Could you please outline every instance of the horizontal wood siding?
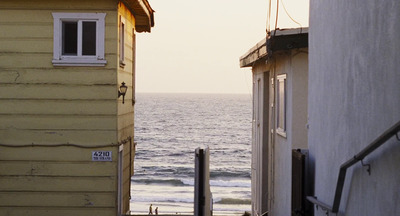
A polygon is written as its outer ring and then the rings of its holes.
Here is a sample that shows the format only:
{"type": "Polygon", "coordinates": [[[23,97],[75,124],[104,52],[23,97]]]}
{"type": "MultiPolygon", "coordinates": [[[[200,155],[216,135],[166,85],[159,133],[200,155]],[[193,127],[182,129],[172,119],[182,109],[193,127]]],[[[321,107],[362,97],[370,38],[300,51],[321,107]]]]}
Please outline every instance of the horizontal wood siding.
{"type": "Polygon", "coordinates": [[[72,212],[76,215],[91,215],[98,211],[104,211],[101,215],[116,215],[116,189],[117,181],[116,172],[118,147],[112,147],[101,149],[112,151],[113,162],[97,162],[91,161],[91,153],[96,149],[85,149],[73,147],[54,147],[50,148],[40,147],[14,148],[1,147],[0,159],[0,215],[16,215],[28,209],[40,212],[46,208],[46,212],[42,215],[67,215],[72,212]],[[87,211],[88,207],[92,211],[87,211]]]}
{"type": "MultiPolygon", "coordinates": [[[[46,130],[37,130],[25,129],[27,130],[19,129],[11,129],[9,130],[0,130],[0,136],[2,140],[2,143],[6,143],[10,145],[31,144],[37,144],[39,143],[49,145],[70,143],[71,144],[87,143],[108,144],[115,142],[115,131],[105,130],[80,130],[76,129],[68,130],[64,129],[56,130],[52,129],[46,130]],[[15,138],[18,137],[18,139],[15,138]]],[[[54,149],[51,150],[54,151],[54,149]]]]}
{"type": "MultiPolygon", "coordinates": [[[[14,9],[29,10],[29,13],[31,13],[31,11],[40,10],[53,9],[51,10],[74,11],[90,11],[94,12],[103,11],[116,11],[116,1],[111,0],[61,0],[63,1],[55,0],[36,0],[33,2],[30,0],[2,0],[2,4],[0,5],[0,9],[14,9]]],[[[26,14],[25,17],[30,18],[29,14],[26,14]]]]}
{"type": "Polygon", "coordinates": [[[47,207],[17,207],[19,208],[13,207],[0,207],[0,215],[15,216],[39,216],[37,215],[44,216],[64,215],[82,216],[94,215],[97,216],[105,216],[116,215],[114,208],[97,208],[83,207],[79,208],[57,207],[53,208],[47,207]]]}
{"type": "Polygon", "coordinates": [[[0,5],[0,160],[0,215],[71,215],[78,216],[82,215],[115,216],[117,212],[118,154],[118,147],[111,147],[118,142],[117,88],[118,84],[117,67],[118,35],[117,0],[1,0],[0,5]],[[106,67],[56,67],[52,65],[53,51],[53,12],[96,13],[106,13],[105,51],[106,67]],[[92,162],[92,152],[97,150],[112,151],[112,162],[92,162]],[[33,145],[23,147],[20,145],[33,145]],[[66,144],[71,146],[60,146],[66,144]]]}
{"type": "MultiPolygon", "coordinates": [[[[128,9],[121,2],[119,5],[119,16],[122,16],[125,20],[125,41],[124,45],[125,49],[125,59],[124,57],[125,67],[118,67],[118,83],[125,82],[128,87],[128,90],[125,97],[125,102],[123,105],[122,102],[118,103],[118,138],[123,139],[127,137],[134,137],[134,107],[132,104],[132,91],[135,87],[133,81],[133,63],[132,58],[133,52],[132,45],[133,41],[132,38],[135,21],[135,19],[128,9]]],[[[121,96],[120,100],[123,98],[121,96]]],[[[120,58],[120,56],[117,57],[120,58]]]]}
{"type": "MultiPolygon", "coordinates": [[[[89,139],[81,139],[82,136],[93,137],[95,130],[101,137],[101,133],[109,131],[108,136],[114,131],[114,135],[105,142],[116,141],[117,119],[116,115],[117,107],[115,102],[117,95],[116,55],[117,51],[117,5],[116,1],[104,0],[97,1],[89,0],[80,1],[76,0],[59,1],[39,0],[34,2],[17,0],[18,1],[8,0],[0,2],[0,53],[0,121],[0,134],[19,132],[19,136],[14,138],[12,143],[18,143],[18,137],[24,140],[33,134],[46,136],[53,131],[58,134],[63,130],[67,131],[63,136],[59,136],[61,142],[68,140],[79,140],[79,144],[92,145],[97,144],[89,139]],[[53,21],[52,12],[106,12],[106,33],[105,48],[107,64],[105,67],[55,67],[51,64],[53,53],[53,21]],[[81,130],[78,137],[68,131],[81,130]],[[85,130],[88,134],[84,135],[85,130]]],[[[8,137],[4,140],[0,136],[0,143],[10,142],[8,137]]],[[[51,142],[58,143],[53,136],[51,142]]],[[[34,143],[40,143],[37,138],[34,143]]],[[[44,138],[43,143],[49,143],[44,138]]]]}
{"type": "MultiPolygon", "coordinates": [[[[75,177],[77,176],[69,177],[41,176],[9,176],[2,176],[0,180],[0,190],[10,192],[26,192],[37,191],[40,193],[49,193],[53,192],[55,194],[60,192],[82,192],[89,191],[93,192],[104,191],[111,192],[115,191],[115,180],[110,179],[110,177],[75,177]],[[61,187],[64,190],[60,190],[61,187]]],[[[12,202],[15,207],[22,201],[18,200],[9,200],[6,202],[12,202]]],[[[1,204],[5,202],[4,200],[1,200],[1,204]]],[[[47,204],[43,204],[40,206],[44,206],[47,204]]],[[[4,199],[8,199],[5,196],[4,199]]]]}
{"type": "Polygon", "coordinates": [[[10,199],[2,199],[6,201],[0,204],[0,206],[8,206],[16,204],[7,200],[21,200],[21,202],[17,203],[17,206],[42,206],[46,207],[48,206],[71,207],[71,206],[78,207],[91,207],[95,205],[108,208],[115,206],[110,206],[110,203],[113,203],[114,199],[113,196],[115,195],[112,193],[103,192],[95,193],[90,192],[82,193],[72,193],[68,192],[48,193],[24,192],[22,193],[16,192],[0,192],[0,197],[8,198],[10,199]]]}
{"type": "MultiPolygon", "coordinates": [[[[132,57],[132,37],[135,19],[130,11],[126,8],[124,4],[119,3],[118,8],[118,16],[123,17],[125,27],[124,25],[124,59],[125,67],[118,66],[118,83],[125,82],[128,88],[125,98],[125,103],[122,105],[122,96],[118,103],[118,139],[121,140],[131,137],[131,141],[124,145],[123,154],[123,178],[122,180],[123,212],[127,212],[129,209],[131,175],[133,175],[133,168],[134,146],[133,142],[134,132],[134,107],[132,103],[132,92],[134,85],[132,76],[133,72],[132,57]]],[[[118,50],[118,63],[122,60],[118,50]]],[[[121,43],[120,36],[118,33],[119,43],[121,43]]],[[[120,49],[119,45],[117,49],[120,49]]],[[[120,25],[118,25],[119,29],[120,25]]]]}
{"type": "MultiPolygon", "coordinates": [[[[123,207],[124,211],[122,212],[126,212],[129,211],[129,206],[131,195],[131,177],[133,174],[133,159],[135,152],[135,146],[129,142],[128,143],[124,145],[123,156],[123,177],[122,186],[123,192],[122,190],[123,200],[123,207]],[[130,161],[130,156],[132,156],[132,158],[130,161]]],[[[135,194],[132,195],[135,196],[135,194]]],[[[133,138],[132,141],[133,143],[133,138]]]]}
{"type": "MultiPolygon", "coordinates": [[[[76,164],[74,163],[79,162],[91,162],[92,159],[91,152],[99,149],[75,148],[67,146],[60,146],[51,148],[45,147],[33,147],[17,148],[13,148],[1,147],[0,155],[1,163],[8,161],[29,161],[41,163],[43,161],[51,164],[55,162],[63,162],[76,164]]],[[[112,151],[112,155],[113,161],[112,163],[116,163],[118,149],[115,147],[105,147],[100,150],[107,151],[112,151]]],[[[100,172],[97,170],[93,170],[93,172],[100,172]]],[[[102,162],[95,162],[98,163],[104,163],[102,162]]]]}
{"type": "Polygon", "coordinates": [[[84,86],[99,85],[115,85],[115,69],[97,68],[92,67],[88,67],[81,69],[74,67],[65,67],[61,69],[57,67],[43,68],[31,68],[23,69],[19,64],[18,68],[2,69],[0,75],[0,84],[30,84],[43,85],[47,84],[70,85],[80,85],[84,86]]]}
{"type": "MultiPolygon", "coordinates": [[[[115,163],[111,162],[99,162],[79,161],[75,162],[67,161],[63,162],[55,161],[2,161],[0,164],[0,174],[4,175],[13,176],[61,176],[68,177],[89,177],[93,176],[102,177],[109,177],[114,175],[113,169],[115,168],[115,163]]],[[[87,156],[91,154],[91,152],[87,152],[87,156]]]]}

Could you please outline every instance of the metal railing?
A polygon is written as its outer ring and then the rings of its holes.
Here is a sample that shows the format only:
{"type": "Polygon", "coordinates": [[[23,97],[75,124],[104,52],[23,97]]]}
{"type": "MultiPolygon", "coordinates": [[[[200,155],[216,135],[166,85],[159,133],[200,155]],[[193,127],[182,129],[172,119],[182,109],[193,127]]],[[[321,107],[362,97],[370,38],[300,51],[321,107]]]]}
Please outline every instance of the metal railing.
{"type": "MultiPolygon", "coordinates": [[[[400,121],[388,129],[380,136],[371,143],[356,155],[341,165],[338,177],[333,205],[331,206],[320,201],[315,197],[307,196],[307,200],[316,205],[321,207],[324,210],[329,211],[333,213],[337,213],[339,209],[343,188],[345,180],[346,174],[347,169],[359,161],[361,161],[372,152],[383,144],[392,137],[395,136],[400,141],[399,135],[397,134],[400,130],[400,121]]],[[[369,165],[363,165],[364,166],[368,166],[368,172],[370,172],[370,168],[369,165]]]]}

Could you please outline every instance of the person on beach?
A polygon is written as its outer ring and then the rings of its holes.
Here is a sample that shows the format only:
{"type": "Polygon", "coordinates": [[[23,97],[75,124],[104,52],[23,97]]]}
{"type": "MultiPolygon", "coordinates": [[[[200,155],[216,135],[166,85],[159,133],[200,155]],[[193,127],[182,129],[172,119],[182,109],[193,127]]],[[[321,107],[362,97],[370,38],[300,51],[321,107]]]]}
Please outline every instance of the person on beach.
{"type": "Polygon", "coordinates": [[[153,215],[152,208],[152,204],[150,204],[149,211],[149,215],[153,215]]]}
{"type": "Polygon", "coordinates": [[[155,215],[158,215],[158,207],[156,207],[155,210],[155,215]]]}

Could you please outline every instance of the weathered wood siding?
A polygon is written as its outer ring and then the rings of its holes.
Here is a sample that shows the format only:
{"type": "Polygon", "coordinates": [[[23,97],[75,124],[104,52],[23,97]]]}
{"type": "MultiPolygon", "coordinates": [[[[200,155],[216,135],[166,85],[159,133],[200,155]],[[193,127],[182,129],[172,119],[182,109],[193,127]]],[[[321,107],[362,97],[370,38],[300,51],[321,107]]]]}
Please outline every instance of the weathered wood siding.
{"type": "Polygon", "coordinates": [[[0,144],[4,144],[0,148],[0,215],[99,215],[117,215],[117,173],[118,147],[111,147],[94,149],[69,146],[49,147],[14,147],[27,144],[54,146],[58,144],[74,144],[84,147],[113,144],[118,141],[118,132],[117,81],[118,22],[117,1],[107,0],[65,0],[61,1],[51,0],[1,0],[0,6],[0,144]],[[105,57],[108,64],[104,67],[56,67],[52,66],[53,48],[53,21],[52,12],[99,12],[106,13],[106,22],[105,57]],[[113,151],[113,162],[92,162],[91,153],[95,150],[113,151]]]}
{"type": "MultiPolygon", "coordinates": [[[[134,45],[135,41],[133,40],[135,21],[134,17],[127,7],[123,4],[119,2],[118,9],[118,21],[122,17],[124,21],[124,60],[118,55],[118,64],[121,60],[126,64],[124,66],[120,65],[118,67],[118,84],[125,82],[128,88],[125,98],[125,104],[122,103],[122,97],[119,98],[118,107],[118,140],[123,140],[131,136],[131,141],[124,145],[123,154],[123,179],[122,183],[123,203],[123,213],[127,212],[129,209],[131,182],[131,177],[133,174],[133,164],[135,153],[135,146],[133,142],[134,132],[134,104],[132,101],[133,98],[135,85],[134,80],[135,71],[134,54],[134,45]]],[[[119,43],[121,43],[121,36],[119,33],[119,43]]],[[[117,53],[120,54],[120,50],[119,49],[117,53]]],[[[120,29],[122,25],[118,25],[120,29]]],[[[120,32],[119,28],[118,32],[120,32]]]]}

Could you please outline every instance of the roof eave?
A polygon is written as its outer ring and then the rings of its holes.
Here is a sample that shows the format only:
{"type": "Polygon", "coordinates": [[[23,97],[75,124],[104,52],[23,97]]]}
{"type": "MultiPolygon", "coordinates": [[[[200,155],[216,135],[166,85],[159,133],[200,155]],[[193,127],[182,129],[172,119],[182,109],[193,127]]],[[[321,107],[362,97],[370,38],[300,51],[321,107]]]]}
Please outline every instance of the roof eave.
{"type": "Polygon", "coordinates": [[[267,38],[264,38],[253,47],[250,50],[240,57],[240,67],[250,67],[257,61],[267,56],[267,48],[266,44],[267,42],[267,38]]]}
{"type": "Polygon", "coordinates": [[[138,32],[151,32],[151,28],[154,27],[154,11],[147,0],[119,0],[124,3],[134,16],[135,18],[135,30],[138,32]]]}
{"type": "Polygon", "coordinates": [[[245,54],[240,58],[240,67],[250,67],[254,65],[254,63],[260,60],[270,58],[276,51],[288,50],[308,47],[308,28],[298,28],[294,29],[279,29],[268,33],[267,37],[262,40],[258,43],[245,54]]]}

